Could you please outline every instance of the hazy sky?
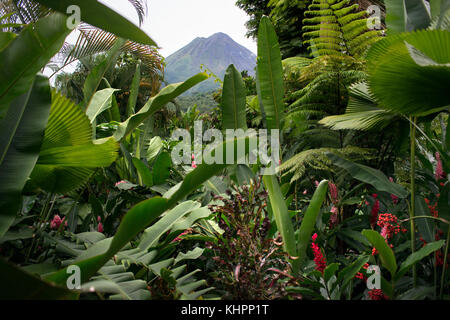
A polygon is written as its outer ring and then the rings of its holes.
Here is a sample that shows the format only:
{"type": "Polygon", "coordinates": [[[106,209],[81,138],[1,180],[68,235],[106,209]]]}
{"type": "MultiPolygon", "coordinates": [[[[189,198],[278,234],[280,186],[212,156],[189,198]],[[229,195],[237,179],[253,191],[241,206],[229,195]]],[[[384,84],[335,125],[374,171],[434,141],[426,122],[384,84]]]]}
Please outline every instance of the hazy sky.
{"type": "MultiPolygon", "coordinates": [[[[236,0],[148,0],[148,16],[142,27],[162,49],[160,51],[162,55],[166,57],[184,46],[197,37],[207,37],[217,32],[223,32],[227,34],[240,44],[246,47],[250,50],[256,53],[256,42],[245,37],[246,31],[245,23],[248,19],[246,13],[235,6],[236,0]]],[[[125,0],[100,0],[131,20],[137,23],[138,19],[133,7],[125,0]]]]}

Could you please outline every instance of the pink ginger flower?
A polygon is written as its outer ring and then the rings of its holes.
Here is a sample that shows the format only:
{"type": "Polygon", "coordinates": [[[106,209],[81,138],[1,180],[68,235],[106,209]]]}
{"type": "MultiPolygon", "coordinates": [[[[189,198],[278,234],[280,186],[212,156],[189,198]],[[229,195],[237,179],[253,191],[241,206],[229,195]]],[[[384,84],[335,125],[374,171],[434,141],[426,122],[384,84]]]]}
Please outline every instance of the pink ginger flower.
{"type": "Polygon", "coordinates": [[[62,220],[61,217],[59,215],[55,215],[53,219],[50,224],[52,230],[53,229],[59,229],[60,225],[64,223],[64,226],[67,226],[67,221],[65,221],[65,216],[62,220]]]}
{"type": "Polygon", "coordinates": [[[337,207],[333,206],[331,209],[332,216],[331,214],[330,219],[330,228],[337,224],[338,220],[338,215],[339,211],[337,207]]]}
{"type": "Polygon", "coordinates": [[[303,195],[306,195],[308,193],[306,188],[303,192],[303,195]]]}
{"type": "Polygon", "coordinates": [[[104,231],[103,225],[100,221],[98,224],[98,229],[97,227],[98,232],[103,233],[104,231]]]}
{"type": "Polygon", "coordinates": [[[99,215],[97,218],[98,223],[102,222],[101,221],[101,217],[99,215]]]}
{"type": "Polygon", "coordinates": [[[172,243],[182,241],[182,239],[180,237],[190,233],[190,230],[189,229],[185,231],[178,236],[173,240],[172,239],[172,243]]]}
{"type": "Polygon", "coordinates": [[[337,187],[334,183],[330,182],[328,183],[331,197],[333,204],[336,204],[338,201],[338,191],[337,187]]]}
{"type": "Polygon", "coordinates": [[[436,181],[447,178],[446,177],[446,175],[443,169],[442,161],[441,161],[439,152],[436,152],[435,155],[435,159],[436,157],[437,164],[435,172],[435,175],[436,181]]]}
{"type": "Polygon", "coordinates": [[[118,182],[115,184],[115,187],[119,186],[120,184],[127,183],[125,182],[127,181],[123,180],[118,182]]]}
{"type": "Polygon", "coordinates": [[[195,160],[193,161],[192,162],[192,166],[191,164],[192,168],[195,168],[193,169],[197,168],[197,165],[195,160]]]}

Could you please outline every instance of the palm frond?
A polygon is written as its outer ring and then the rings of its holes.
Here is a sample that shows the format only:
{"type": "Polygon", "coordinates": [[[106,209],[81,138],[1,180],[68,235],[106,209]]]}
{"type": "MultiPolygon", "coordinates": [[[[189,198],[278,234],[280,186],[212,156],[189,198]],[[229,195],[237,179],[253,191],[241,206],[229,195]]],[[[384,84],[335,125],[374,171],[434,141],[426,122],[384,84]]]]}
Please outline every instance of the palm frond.
{"type": "Polygon", "coordinates": [[[364,82],[352,85],[349,90],[350,97],[348,106],[345,114],[341,115],[329,116],[318,122],[334,130],[362,130],[381,129],[387,126],[391,121],[398,120],[398,116],[392,112],[379,108],[378,105],[373,97],[370,93],[366,83],[364,82]]]}
{"type": "MultiPolygon", "coordinates": [[[[113,34],[84,23],[78,27],[79,35],[75,44],[73,45],[65,44],[57,57],[56,56],[54,61],[62,64],[60,70],[66,66],[76,61],[102,53],[109,51],[114,45],[118,38],[113,34]]],[[[147,78],[152,80],[162,75],[164,68],[162,60],[163,60],[156,48],[149,46],[136,43],[132,41],[126,41],[120,51],[134,54],[136,57],[142,61],[143,72],[147,75],[147,78]]]]}
{"type": "Polygon", "coordinates": [[[117,159],[118,143],[111,139],[92,141],[92,128],[88,118],[81,108],[65,97],[54,91],[52,95],[52,105],[44,139],[36,166],[31,175],[29,183],[30,188],[41,188],[50,192],[67,193],[80,187],[88,180],[98,167],[107,167],[117,159]]]}

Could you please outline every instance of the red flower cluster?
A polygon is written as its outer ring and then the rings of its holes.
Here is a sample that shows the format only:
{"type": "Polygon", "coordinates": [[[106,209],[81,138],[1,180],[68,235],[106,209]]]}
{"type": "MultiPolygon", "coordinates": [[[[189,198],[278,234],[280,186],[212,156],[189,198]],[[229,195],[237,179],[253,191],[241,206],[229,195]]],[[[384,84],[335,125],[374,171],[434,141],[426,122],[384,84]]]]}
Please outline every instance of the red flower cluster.
{"type": "Polygon", "coordinates": [[[424,199],[430,211],[430,214],[434,217],[438,217],[438,213],[437,206],[438,202],[437,202],[433,205],[431,205],[431,203],[429,199],[426,198],[424,199]]]}
{"type": "MultiPolygon", "coordinates": [[[[362,272],[358,272],[355,276],[355,278],[367,281],[367,279],[362,272]]],[[[363,267],[366,271],[368,269],[369,265],[367,262],[363,267]]]]}
{"type": "Polygon", "coordinates": [[[381,227],[381,234],[386,240],[392,238],[392,236],[398,234],[400,231],[404,233],[408,231],[404,228],[401,228],[399,224],[398,223],[398,219],[396,216],[389,213],[384,213],[386,214],[381,214],[379,215],[377,225],[381,227]]]}
{"type": "Polygon", "coordinates": [[[315,269],[323,273],[326,267],[326,262],[321,250],[317,244],[315,242],[317,238],[317,233],[315,233],[312,237],[313,242],[312,243],[311,247],[313,251],[314,257],[314,261],[316,265],[316,267],[315,269]]]}
{"type": "Polygon", "coordinates": [[[377,220],[379,211],[380,209],[380,203],[378,199],[377,198],[378,195],[377,194],[373,194],[374,200],[375,198],[375,203],[373,207],[372,206],[371,214],[371,218],[370,223],[373,229],[375,226],[375,224],[377,220]]]}
{"type": "MultiPolygon", "coordinates": [[[[442,266],[443,266],[444,262],[444,255],[441,250],[437,250],[435,256],[435,264],[437,267],[442,266]]],[[[448,262],[450,260],[450,254],[448,254],[447,260],[448,262]]],[[[448,263],[447,261],[446,265],[446,269],[449,267],[448,263]]]]}
{"type": "Polygon", "coordinates": [[[381,289],[374,289],[369,291],[368,290],[369,298],[372,300],[388,300],[389,298],[389,297],[385,295],[381,289]]]}
{"type": "MultiPolygon", "coordinates": [[[[406,233],[407,229],[403,228],[402,229],[398,223],[398,219],[396,216],[389,213],[384,213],[386,214],[381,214],[379,215],[377,225],[382,228],[381,229],[381,235],[385,240],[388,245],[393,249],[393,245],[388,243],[388,240],[392,238],[395,235],[401,232],[406,233]]],[[[374,247],[371,254],[374,255],[378,254],[378,252],[374,247]]]]}

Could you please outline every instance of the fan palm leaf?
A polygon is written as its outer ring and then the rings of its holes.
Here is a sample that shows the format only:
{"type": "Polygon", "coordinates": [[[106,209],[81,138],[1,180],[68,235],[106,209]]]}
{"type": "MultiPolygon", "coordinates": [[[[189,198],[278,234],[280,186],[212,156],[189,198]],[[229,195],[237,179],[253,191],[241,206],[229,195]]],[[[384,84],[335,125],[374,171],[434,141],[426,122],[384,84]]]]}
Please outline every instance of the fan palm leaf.
{"type": "Polygon", "coordinates": [[[450,32],[442,30],[424,30],[408,33],[404,33],[386,38],[376,44],[370,49],[367,57],[370,76],[368,81],[371,92],[385,109],[406,115],[421,116],[430,114],[447,108],[450,104],[450,93],[447,86],[450,81],[450,32]]]}
{"type": "Polygon", "coordinates": [[[44,139],[36,166],[31,175],[28,188],[35,188],[39,187],[50,192],[66,193],[78,188],[85,183],[98,167],[107,167],[117,159],[118,143],[112,139],[108,139],[93,141],[91,124],[86,114],[75,103],[56,92],[52,93],[52,105],[44,139]]]}
{"type": "Polygon", "coordinates": [[[366,82],[353,84],[349,90],[350,97],[348,106],[345,114],[341,115],[330,116],[322,119],[319,123],[334,130],[360,130],[381,129],[387,126],[392,121],[397,120],[398,117],[392,112],[379,108],[375,100],[369,91],[366,82]]]}

